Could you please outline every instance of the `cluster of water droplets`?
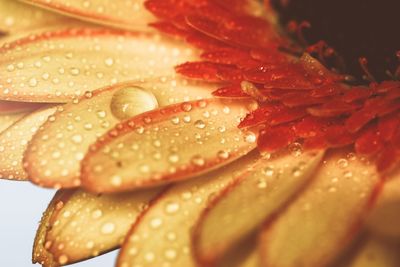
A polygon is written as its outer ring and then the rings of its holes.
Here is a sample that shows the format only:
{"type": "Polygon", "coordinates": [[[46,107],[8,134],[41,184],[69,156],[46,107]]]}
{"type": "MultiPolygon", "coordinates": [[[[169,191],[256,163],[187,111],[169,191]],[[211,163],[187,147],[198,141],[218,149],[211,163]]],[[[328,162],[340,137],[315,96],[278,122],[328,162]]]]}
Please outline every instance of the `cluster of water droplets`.
{"type": "Polygon", "coordinates": [[[48,211],[50,214],[48,221],[43,227],[49,227],[43,241],[43,248],[51,252],[56,261],[60,264],[65,264],[81,258],[96,256],[103,251],[109,250],[120,244],[129,230],[132,223],[137,219],[138,215],[146,209],[150,200],[160,191],[158,189],[144,191],[136,194],[122,194],[111,196],[90,194],[83,191],[65,192],[61,200],[54,202],[48,211]]]}
{"type": "Polygon", "coordinates": [[[178,179],[184,175],[191,176],[201,170],[242,155],[254,147],[256,138],[253,132],[244,133],[237,128],[239,118],[245,114],[246,109],[238,105],[225,105],[217,101],[209,103],[207,99],[194,102],[185,102],[178,105],[140,116],[127,121],[109,132],[109,141],[94,149],[95,155],[91,155],[86,163],[88,173],[98,184],[100,180],[104,180],[104,187],[109,183],[116,188],[123,185],[138,186],[148,183],[154,183],[167,177],[178,179]]]}
{"type": "Polygon", "coordinates": [[[177,184],[162,194],[160,198],[155,202],[151,206],[144,215],[128,237],[119,260],[120,266],[162,266],[166,267],[179,266],[197,266],[192,256],[191,236],[193,227],[200,215],[221,190],[229,184],[238,172],[245,170],[247,165],[255,157],[247,157],[242,161],[233,163],[228,166],[202,176],[198,178],[177,184]]]}
{"type": "Polygon", "coordinates": [[[22,100],[31,101],[33,97],[40,98],[40,101],[66,102],[77,96],[81,96],[87,91],[130,80],[139,80],[152,77],[167,76],[173,74],[173,66],[192,59],[193,52],[189,49],[181,49],[177,43],[165,40],[158,35],[154,34],[150,35],[144,34],[116,32],[109,30],[101,30],[94,28],[73,28],[73,29],[44,32],[15,42],[6,43],[0,51],[2,58],[0,65],[0,73],[4,78],[0,84],[0,95],[7,100],[22,100]]]}

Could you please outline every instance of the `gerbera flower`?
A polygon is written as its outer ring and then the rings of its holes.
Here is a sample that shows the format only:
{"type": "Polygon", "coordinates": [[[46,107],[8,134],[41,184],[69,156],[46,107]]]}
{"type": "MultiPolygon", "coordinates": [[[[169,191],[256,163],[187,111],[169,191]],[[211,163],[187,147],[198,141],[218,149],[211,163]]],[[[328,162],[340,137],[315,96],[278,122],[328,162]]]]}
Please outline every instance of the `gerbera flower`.
{"type": "MultiPolygon", "coordinates": [[[[59,189],[44,214],[37,233],[32,260],[45,266],[65,265],[91,258],[121,246],[117,266],[346,266],[398,266],[400,262],[396,250],[400,232],[397,227],[399,193],[397,172],[399,153],[399,69],[395,60],[386,60],[385,71],[377,72],[366,63],[374,52],[366,49],[360,57],[361,69],[369,82],[363,81],[354,65],[354,52],[350,57],[332,40],[308,44],[322,32],[317,20],[294,2],[284,1],[263,4],[249,0],[226,0],[67,1],[25,0],[29,5],[2,0],[0,12],[6,18],[0,29],[4,34],[0,51],[0,97],[1,101],[0,174],[4,179],[29,180],[40,186],[59,189]],[[306,28],[315,25],[318,30],[307,34],[306,28]],[[340,48],[330,48],[330,42],[340,48]]],[[[395,4],[387,6],[394,11],[395,4]]],[[[321,21],[330,21],[325,15],[321,21]]]]}

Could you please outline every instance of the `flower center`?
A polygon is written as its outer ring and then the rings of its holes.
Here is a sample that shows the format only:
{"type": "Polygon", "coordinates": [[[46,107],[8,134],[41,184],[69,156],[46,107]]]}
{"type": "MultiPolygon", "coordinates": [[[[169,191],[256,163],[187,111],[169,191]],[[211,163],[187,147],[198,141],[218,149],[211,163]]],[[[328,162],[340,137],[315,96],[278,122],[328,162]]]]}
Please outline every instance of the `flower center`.
{"type": "Polygon", "coordinates": [[[307,42],[306,46],[316,54],[329,67],[334,68],[341,72],[350,74],[359,79],[376,80],[399,79],[400,41],[400,36],[397,32],[397,28],[400,23],[400,17],[398,13],[400,9],[400,0],[384,0],[380,1],[370,0],[336,0],[332,1],[310,0],[272,0],[273,7],[278,11],[281,23],[291,29],[297,28],[297,40],[307,42]],[[326,49],[325,44],[329,45],[334,50],[326,49]],[[317,46],[311,46],[319,42],[317,46]]]}

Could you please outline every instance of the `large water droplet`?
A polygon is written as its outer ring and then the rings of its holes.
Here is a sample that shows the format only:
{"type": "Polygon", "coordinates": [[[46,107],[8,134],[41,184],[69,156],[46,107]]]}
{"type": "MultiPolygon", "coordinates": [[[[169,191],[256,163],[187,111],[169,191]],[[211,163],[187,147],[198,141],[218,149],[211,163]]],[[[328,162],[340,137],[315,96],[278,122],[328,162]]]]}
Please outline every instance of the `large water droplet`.
{"type": "Polygon", "coordinates": [[[142,88],[138,87],[131,86],[119,89],[113,96],[111,100],[111,110],[114,116],[119,119],[124,120],[147,111],[152,110],[158,107],[158,103],[156,98],[151,92],[147,91],[142,88]]]}

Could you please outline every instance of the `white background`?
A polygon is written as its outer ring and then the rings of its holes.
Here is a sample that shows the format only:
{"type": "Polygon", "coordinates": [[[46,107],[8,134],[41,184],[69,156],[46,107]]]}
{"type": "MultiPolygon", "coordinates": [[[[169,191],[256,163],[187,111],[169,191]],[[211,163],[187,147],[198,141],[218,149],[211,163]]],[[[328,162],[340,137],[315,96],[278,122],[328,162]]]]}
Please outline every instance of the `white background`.
{"type": "MultiPolygon", "coordinates": [[[[43,213],[55,192],[54,190],[45,189],[35,186],[28,182],[21,182],[0,180],[0,266],[5,267],[29,267],[40,266],[31,264],[31,254],[33,241],[38,224],[43,213]]],[[[113,267],[117,253],[113,252],[81,263],[74,264],[69,266],[78,267],[113,267]]]]}

